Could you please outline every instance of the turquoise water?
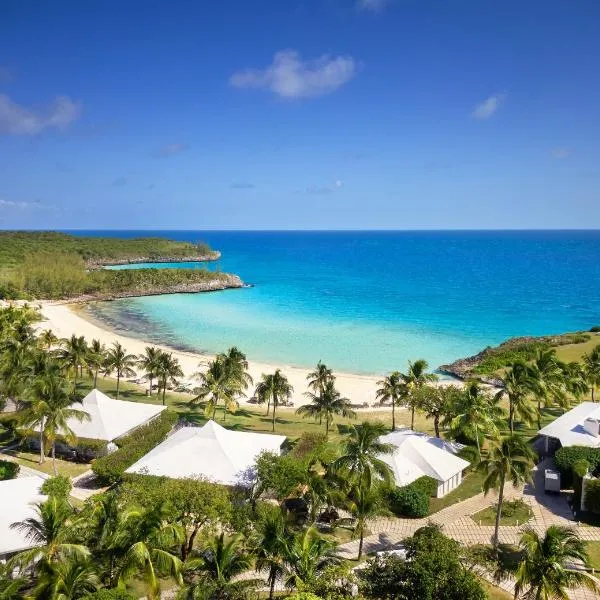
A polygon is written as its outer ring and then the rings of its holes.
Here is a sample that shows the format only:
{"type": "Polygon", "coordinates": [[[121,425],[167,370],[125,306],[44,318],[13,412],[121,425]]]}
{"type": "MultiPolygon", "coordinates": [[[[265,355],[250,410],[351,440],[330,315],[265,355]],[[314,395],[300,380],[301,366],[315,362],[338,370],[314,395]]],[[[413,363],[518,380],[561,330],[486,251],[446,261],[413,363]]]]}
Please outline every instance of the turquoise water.
{"type": "MultiPolygon", "coordinates": [[[[236,344],[253,360],[310,366],[322,359],[338,370],[376,374],[406,366],[407,359],[426,358],[432,367],[472,353],[515,335],[537,335],[587,329],[600,323],[600,232],[168,232],[143,232],[176,239],[203,240],[222,251],[222,259],[208,268],[236,273],[255,287],[207,294],[174,295],[120,300],[95,306],[94,314],[131,334],[200,351],[215,352],[236,344]]],[[[86,232],[91,235],[140,236],[142,232],[86,232]]]]}

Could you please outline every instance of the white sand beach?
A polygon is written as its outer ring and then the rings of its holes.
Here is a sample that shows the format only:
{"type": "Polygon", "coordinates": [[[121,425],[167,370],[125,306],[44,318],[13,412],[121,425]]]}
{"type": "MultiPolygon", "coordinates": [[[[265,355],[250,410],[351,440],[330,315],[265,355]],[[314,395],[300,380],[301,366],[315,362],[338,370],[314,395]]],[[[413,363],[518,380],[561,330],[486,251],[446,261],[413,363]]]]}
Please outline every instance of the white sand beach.
{"type": "MultiPolygon", "coordinates": [[[[84,336],[88,340],[97,339],[108,346],[118,340],[131,354],[142,354],[147,345],[157,345],[177,357],[185,374],[184,379],[193,381],[193,374],[202,369],[213,357],[209,355],[182,351],[152,343],[150,340],[142,340],[125,336],[85,319],[68,304],[40,302],[41,311],[46,320],[39,325],[43,329],[50,329],[60,338],[69,337],[74,334],[84,336]]],[[[350,400],[352,404],[359,405],[366,403],[371,407],[376,401],[375,394],[379,377],[336,372],[336,381],[338,389],[342,395],[350,400]]],[[[256,383],[264,373],[271,373],[278,367],[284,373],[294,388],[292,401],[296,407],[309,402],[303,393],[307,390],[306,379],[309,369],[249,361],[249,372],[256,383]]]]}

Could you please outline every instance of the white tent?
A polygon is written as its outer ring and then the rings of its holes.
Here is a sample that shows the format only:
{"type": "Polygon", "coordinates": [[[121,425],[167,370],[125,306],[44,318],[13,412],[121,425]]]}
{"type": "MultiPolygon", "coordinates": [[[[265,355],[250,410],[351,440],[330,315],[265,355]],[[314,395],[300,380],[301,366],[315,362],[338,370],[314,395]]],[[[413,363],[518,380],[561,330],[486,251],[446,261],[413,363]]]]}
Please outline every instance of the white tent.
{"type": "Polygon", "coordinates": [[[560,441],[561,446],[565,447],[577,445],[577,446],[600,447],[600,404],[592,402],[582,402],[553,421],[553,422],[539,430],[539,434],[545,437],[546,447],[547,452],[549,449],[549,440],[554,439],[560,441]]]}
{"type": "Polygon", "coordinates": [[[228,430],[211,420],[202,427],[184,427],[177,431],[129,468],[126,472],[180,478],[204,477],[217,483],[230,486],[248,484],[252,482],[254,477],[253,469],[256,458],[262,451],[280,452],[281,446],[285,440],[285,436],[228,430]]]}
{"type": "Polygon", "coordinates": [[[33,476],[0,481],[0,560],[4,559],[15,553],[28,549],[34,546],[26,537],[24,533],[16,529],[11,528],[12,524],[35,516],[34,504],[45,501],[46,497],[40,494],[40,488],[44,481],[41,477],[33,476]]]}
{"type": "Polygon", "coordinates": [[[450,442],[408,429],[400,429],[379,438],[380,442],[393,444],[396,448],[393,454],[378,457],[391,466],[397,486],[406,486],[422,476],[428,476],[438,481],[437,497],[442,497],[455,488],[461,483],[463,470],[469,466],[468,462],[454,454],[463,447],[459,444],[450,442]]]}
{"type": "Polygon", "coordinates": [[[91,419],[80,422],[76,419],[70,419],[67,424],[77,437],[101,440],[112,441],[126,434],[132,430],[148,422],[167,408],[157,405],[112,399],[95,388],[79,403],[72,404],[71,408],[87,412],[91,419]]]}

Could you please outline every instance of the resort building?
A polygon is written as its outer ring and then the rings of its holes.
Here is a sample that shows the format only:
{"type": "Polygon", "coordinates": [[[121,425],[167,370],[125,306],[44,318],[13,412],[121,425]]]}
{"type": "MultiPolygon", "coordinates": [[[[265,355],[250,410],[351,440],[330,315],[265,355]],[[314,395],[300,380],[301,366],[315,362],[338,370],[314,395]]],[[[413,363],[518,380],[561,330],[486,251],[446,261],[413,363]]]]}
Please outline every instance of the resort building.
{"type": "Polygon", "coordinates": [[[41,477],[33,476],[0,481],[0,561],[4,561],[16,553],[35,547],[26,537],[24,533],[11,527],[12,523],[20,522],[36,516],[34,504],[45,501],[46,497],[40,493],[40,488],[44,481],[41,477]]]}
{"type": "Polygon", "coordinates": [[[438,481],[436,497],[443,497],[462,483],[463,472],[471,463],[455,455],[463,446],[408,429],[400,429],[379,438],[381,442],[394,445],[396,450],[391,454],[378,457],[390,466],[395,478],[396,486],[406,486],[422,476],[428,476],[438,481]]]}
{"type": "Polygon", "coordinates": [[[538,431],[544,442],[544,449],[546,454],[555,452],[559,447],[582,446],[600,448],[600,404],[592,402],[583,402],[538,431]]]}
{"type": "Polygon", "coordinates": [[[228,430],[211,420],[202,427],[183,427],[174,433],[128,469],[125,473],[134,473],[175,478],[194,478],[202,477],[226,486],[251,486],[255,480],[254,464],[259,454],[264,451],[280,453],[285,436],[228,430]]]}

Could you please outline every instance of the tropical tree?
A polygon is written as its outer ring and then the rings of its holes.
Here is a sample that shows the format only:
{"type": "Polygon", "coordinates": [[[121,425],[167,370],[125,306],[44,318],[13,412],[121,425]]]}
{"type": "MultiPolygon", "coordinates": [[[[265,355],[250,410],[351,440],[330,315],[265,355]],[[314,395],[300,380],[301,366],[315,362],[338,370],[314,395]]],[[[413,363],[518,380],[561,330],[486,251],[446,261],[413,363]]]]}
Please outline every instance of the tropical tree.
{"type": "Polygon", "coordinates": [[[530,526],[525,529],[521,536],[519,545],[522,552],[522,557],[516,570],[515,598],[540,599],[569,599],[568,591],[580,587],[584,587],[600,595],[600,586],[595,578],[585,571],[575,567],[577,563],[588,564],[588,557],[584,543],[575,529],[565,526],[551,525],[542,537],[530,526]]]}
{"type": "Polygon", "coordinates": [[[424,386],[437,380],[436,374],[427,373],[428,365],[427,360],[420,359],[413,362],[409,361],[408,365],[408,370],[406,374],[401,374],[403,380],[406,386],[407,392],[403,397],[403,404],[411,409],[411,429],[414,430],[415,409],[419,408],[419,395],[417,392],[424,386]]]}
{"type": "Polygon", "coordinates": [[[172,353],[161,352],[158,358],[156,368],[156,375],[159,381],[159,389],[162,389],[162,404],[165,405],[165,396],[168,383],[175,383],[178,378],[183,376],[183,372],[177,358],[172,355],[172,353]]]}
{"type": "Polygon", "coordinates": [[[236,385],[232,383],[230,376],[230,372],[223,356],[218,356],[209,363],[207,370],[196,374],[195,377],[199,379],[200,385],[196,390],[197,394],[189,403],[194,404],[201,400],[206,400],[205,413],[215,420],[217,407],[221,401],[224,403],[224,417],[228,409],[231,413],[237,409],[236,393],[238,389],[236,385]]]}
{"type": "Polygon", "coordinates": [[[381,491],[377,488],[369,488],[365,486],[355,485],[351,489],[348,495],[348,508],[350,512],[356,520],[353,534],[359,536],[359,544],[357,560],[360,560],[362,556],[365,531],[368,519],[380,513],[381,509],[381,491]]]}
{"type": "Polygon", "coordinates": [[[281,510],[276,509],[269,511],[258,521],[253,553],[256,561],[255,566],[257,571],[267,573],[267,582],[269,586],[269,599],[273,598],[275,586],[278,579],[282,578],[284,571],[284,562],[286,555],[286,540],[287,534],[285,524],[281,510]]]}
{"type": "Polygon", "coordinates": [[[86,362],[90,373],[93,375],[93,388],[97,388],[97,379],[99,370],[103,368],[105,364],[107,354],[105,346],[97,339],[93,339],[88,348],[88,353],[86,362]]]}
{"type": "Polygon", "coordinates": [[[529,365],[524,361],[520,360],[514,362],[510,365],[508,370],[502,378],[502,388],[497,394],[498,401],[506,394],[509,404],[509,426],[511,434],[514,432],[514,422],[517,417],[525,423],[531,423],[535,417],[536,411],[529,401],[531,395],[537,393],[538,387],[533,366],[529,365]]]}
{"type": "Polygon", "coordinates": [[[375,481],[382,480],[388,484],[393,483],[393,474],[388,464],[383,461],[380,457],[394,452],[395,447],[391,444],[381,442],[379,438],[386,433],[385,425],[380,422],[365,421],[358,425],[353,425],[347,437],[342,455],[333,462],[331,468],[334,473],[343,473],[347,475],[347,481],[354,485],[362,486],[367,489],[371,489],[375,481]]]}
{"type": "Polygon", "coordinates": [[[561,367],[563,371],[563,377],[566,389],[566,391],[578,400],[590,391],[590,386],[588,382],[588,378],[585,366],[577,361],[572,361],[568,363],[561,363],[561,367]]]}
{"type": "Polygon", "coordinates": [[[564,377],[565,374],[564,367],[558,359],[554,348],[537,349],[533,362],[532,377],[534,382],[533,391],[537,401],[537,422],[538,430],[541,429],[541,414],[542,404],[546,407],[550,404],[555,404],[564,409],[568,407],[567,390],[564,377]]]}
{"type": "Polygon", "coordinates": [[[89,350],[84,336],[77,336],[73,334],[70,338],[61,339],[61,344],[62,348],[59,354],[59,358],[65,367],[73,376],[73,386],[76,387],[78,377],[82,372],[84,366],[87,366],[87,361],[89,350]]]}
{"type": "Polygon", "coordinates": [[[7,337],[0,342],[0,396],[4,402],[5,398],[11,400],[19,405],[19,399],[25,390],[31,362],[34,346],[27,342],[22,342],[12,336],[12,331],[9,331],[7,337]]]}
{"type": "Polygon", "coordinates": [[[202,553],[202,558],[198,567],[198,571],[207,575],[208,578],[220,584],[224,584],[230,581],[236,576],[249,569],[251,562],[250,556],[244,546],[244,537],[241,535],[236,535],[226,538],[224,532],[211,538],[202,553]]]}
{"type": "Polygon", "coordinates": [[[34,587],[29,598],[33,600],[77,600],[82,599],[99,589],[101,583],[93,562],[88,558],[84,560],[63,560],[52,563],[45,562],[40,565],[36,574],[34,587]]]}
{"type": "Polygon", "coordinates": [[[590,353],[584,355],[583,360],[587,381],[591,389],[591,396],[593,403],[595,400],[595,395],[594,393],[596,388],[600,387],[600,344],[597,344],[590,353]]]}
{"type": "Polygon", "coordinates": [[[224,362],[227,373],[227,378],[231,386],[236,389],[236,393],[241,395],[249,386],[253,384],[253,380],[251,376],[248,372],[249,365],[245,354],[236,347],[231,347],[227,352],[219,355],[224,362]]]}
{"type": "Polygon", "coordinates": [[[148,392],[150,396],[152,393],[152,384],[154,379],[157,375],[157,371],[159,358],[163,353],[158,347],[152,346],[146,346],[145,349],[144,354],[139,355],[137,365],[142,371],[144,375],[148,380],[149,383],[148,392]]]}
{"type": "Polygon", "coordinates": [[[59,339],[54,333],[51,329],[45,329],[39,334],[38,338],[38,342],[41,349],[45,350],[49,350],[58,343],[59,339]]]}
{"type": "Polygon", "coordinates": [[[348,418],[356,418],[356,412],[351,409],[349,400],[342,397],[335,387],[335,380],[330,379],[315,393],[308,391],[303,394],[312,401],[311,403],[300,407],[296,410],[297,414],[317,420],[321,423],[325,421],[326,436],[328,436],[329,429],[335,415],[342,416],[348,418]]]}
{"type": "Polygon", "coordinates": [[[319,361],[314,371],[308,373],[306,377],[308,384],[308,389],[317,394],[323,391],[326,385],[330,382],[335,379],[332,369],[328,368],[323,362],[319,361]]]}
{"type": "Polygon", "coordinates": [[[427,418],[433,420],[435,436],[440,439],[440,423],[444,420],[448,420],[454,415],[454,411],[460,401],[463,392],[457,386],[451,385],[441,385],[437,386],[425,385],[415,393],[418,397],[418,404],[427,418]]]}
{"type": "Polygon", "coordinates": [[[376,392],[376,397],[381,403],[390,402],[392,410],[392,431],[396,429],[395,412],[396,405],[402,405],[405,401],[408,395],[409,388],[408,388],[405,380],[399,371],[395,371],[377,382],[378,388],[376,392]]]}
{"type": "Polygon", "coordinates": [[[128,353],[119,342],[114,342],[112,346],[107,353],[104,368],[107,376],[116,371],[117,379],[116,398],[119,399],[119,393],[120,381],[122,377],[131,377],[135,375],[134,368],[137,362],[137,356],[128,353]]]}
{"type": "Polygon", "coordinates": [[[513,435],[491,441],[487,457],[479,463],[479,467],[486,475],[483,483],[484,495],[492,489],[496,489],[498,493],[495,527],[493,539],[493,546],[497,551],[499,540],[499,531],[504,495],[505,482],[511,482],[515,487],[531,480],[531,472],[535,464],[536,453],[522,437],[513,435]]]}
{"type": "Polygon", "coordinates": [[[293,388],[282,371],[278,369],[272,374],[263,374],[262,378],[256,388],[255,394],[259,399],[259,403],[267,402],[272,405],[273,409],[272,416],[272,431],[275,431],[275,427],[276,409],[279,404],[289,399],[293,392],[293,388]]]}

